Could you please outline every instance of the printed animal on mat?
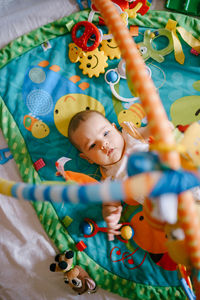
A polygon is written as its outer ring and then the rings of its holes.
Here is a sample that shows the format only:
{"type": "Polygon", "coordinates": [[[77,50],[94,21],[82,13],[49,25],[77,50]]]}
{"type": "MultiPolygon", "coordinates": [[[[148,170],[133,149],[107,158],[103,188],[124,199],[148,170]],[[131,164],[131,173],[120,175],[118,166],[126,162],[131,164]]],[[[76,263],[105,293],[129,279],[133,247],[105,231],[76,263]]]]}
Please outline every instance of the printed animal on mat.
{"type": "Polygon", "coordinates": [[[118,115],[118,121],[120,125],[124,122],[131,122],[137,127],[141,127],[142,120],[145,118],[146,114],[141,104],[137,103],[135,103],[132,105],[127,109],[121,111],[118,115]]]}

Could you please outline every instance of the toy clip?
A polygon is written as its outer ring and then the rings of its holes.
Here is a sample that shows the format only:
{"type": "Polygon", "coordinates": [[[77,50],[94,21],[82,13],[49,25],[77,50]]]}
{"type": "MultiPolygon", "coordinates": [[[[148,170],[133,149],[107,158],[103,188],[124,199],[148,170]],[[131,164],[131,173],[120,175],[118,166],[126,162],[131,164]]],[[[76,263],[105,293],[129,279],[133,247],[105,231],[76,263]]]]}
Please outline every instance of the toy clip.
{"type": "Polygon", "coordinates": [[[4,149],[0,149],[0,164],[2,165],[6,163],[8,161],[13,158],[13,155],[11,154],[7,157],[6,158],[6,153],[11,151],[10,150],[9,148],[2,148],[4,149]]]}
{"type": "MultiPolygon", "coordinates": [[[[115,98],[123,102],[132,102],[140,99],[138,98],[140,97],[135,97],[127,98],[120,96],[115,89],[115,85],[119,82],[121,78],[126,79],[127,79],[126,74],[125,60],[121,60],[119,63],[117,68],[113,69],[109,69],[105,74],[105,81],[109,84],[111,91],[115,98]]],[[[147,67],[147,71],[148,71],[150,78],[151,76],[151,71],[149,67],[147,67]]]]}

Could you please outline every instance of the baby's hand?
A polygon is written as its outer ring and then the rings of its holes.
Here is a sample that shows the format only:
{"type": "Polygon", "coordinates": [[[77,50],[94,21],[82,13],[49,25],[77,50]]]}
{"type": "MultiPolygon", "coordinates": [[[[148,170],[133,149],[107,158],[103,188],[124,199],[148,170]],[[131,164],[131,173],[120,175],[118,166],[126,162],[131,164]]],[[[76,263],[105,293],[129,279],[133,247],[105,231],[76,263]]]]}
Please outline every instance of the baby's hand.
{"type": "Polygon", "coordinates": [[[110,203],[103,204],[103,217],[106,223],[107,223],[108,233],[108,240],[110,241],[114,240],[114,235],[119,235],[120,233],[121,232],[117,230],[121,227],[121,224],[118,224],[119,221],[121,216],[122,208],[121,203],[115,202],[108,202],[110,203]]]}

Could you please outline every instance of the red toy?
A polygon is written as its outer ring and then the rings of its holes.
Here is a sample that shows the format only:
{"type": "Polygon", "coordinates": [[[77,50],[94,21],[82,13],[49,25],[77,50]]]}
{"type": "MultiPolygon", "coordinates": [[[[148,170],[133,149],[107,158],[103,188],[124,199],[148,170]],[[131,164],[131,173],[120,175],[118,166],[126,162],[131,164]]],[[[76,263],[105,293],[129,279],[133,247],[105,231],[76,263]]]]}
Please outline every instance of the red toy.
{"type": "Polygon", "coordinates": [[[136,11],[138,12],[136,13],[140,13],[142,15],[146,14],[150,7],[147,5],[147,1],[145,0],[135,0],[134,2],[130,3],[129,8],[129,9],[133,9],[134,8],[141,3],[142,5],[140,9],[136,11]]]}
{"type": "MultiPolygon", "coordinates": [[[[80,229],[84,235],[85,238],[87,238],[95,236],[99,231],[107,233],[108,232],[108,228],[106,227],[98,227],[98,225],[92,220],[88,218],[85,218],[83,222],[81,224],[80,229]]],[[[130,224],[130,223],[125,222],[127,223],[122,223],[121,230],[122,230],[124,226],[130,227],[131,231],[132,231],[132,235],[127,239],[126,239],[122,237],[123,234],[120,235],[122,236],[116,236],[121,242],[127,243],[128,241],[128,239],[132,238],[134,234],[134,231],[130,224]]]]}
{"type": "Polygon", "coordinates": [[[92,51],[96,49],[99,45],[101,40],[101,35],[98,29],[93,23],[86,21],[82,21],[80,22],[79,22],[73,27],[72,32],[72,39],[76,45],[84,51],[92,51]],[[84,30],[83,34],[79,37],[77,35],[79,29],[84,28],[84,30]],[[90,46],[88,46],[88,44],[89,40],[93,42],[94,43],[90,46]]]}
{"type": "MultiPolygon", "coordinates": [[[[129,8],[129,2],[126,0],[112,0],[112,2],[118,5],[122,10],[123,12],[124,10],[129,8]]],[[[95,11],[97,12],[98,11],[94,4],[92,4],[91,8],[95,11]]]]}

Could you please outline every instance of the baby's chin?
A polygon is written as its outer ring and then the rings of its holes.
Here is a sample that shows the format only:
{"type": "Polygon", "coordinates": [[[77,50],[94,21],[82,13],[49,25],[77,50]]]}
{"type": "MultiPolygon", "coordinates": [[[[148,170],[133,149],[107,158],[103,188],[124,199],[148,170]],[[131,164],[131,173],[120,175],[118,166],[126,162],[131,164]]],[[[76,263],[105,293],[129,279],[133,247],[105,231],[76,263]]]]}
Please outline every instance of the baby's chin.
{"type": "Polygon", "coordinates": [[[112,165],[116,163],[121,159],[122,155],[121,153],[116,151],[116,152],[114,151],[107,159],[104,163],[104,166],[112,165]]]}

